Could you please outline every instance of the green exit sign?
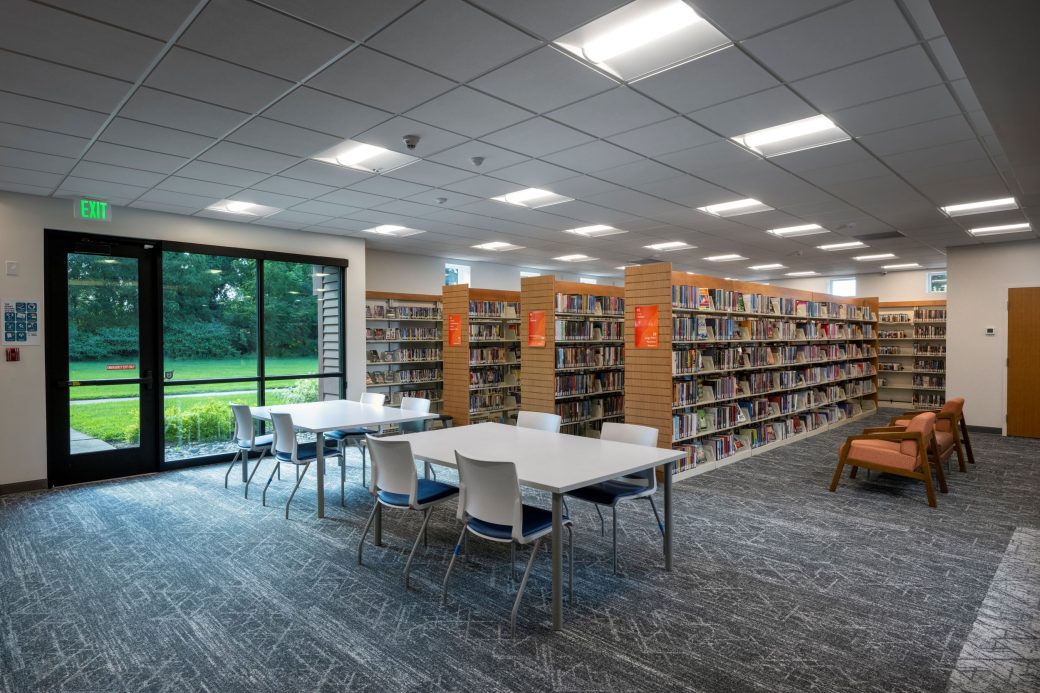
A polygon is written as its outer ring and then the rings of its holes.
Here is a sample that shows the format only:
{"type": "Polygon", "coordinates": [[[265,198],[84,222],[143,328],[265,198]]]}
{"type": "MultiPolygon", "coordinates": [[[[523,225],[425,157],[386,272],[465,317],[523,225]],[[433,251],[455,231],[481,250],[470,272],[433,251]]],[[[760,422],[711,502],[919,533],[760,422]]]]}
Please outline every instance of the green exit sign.
{"type": "Polygon", "coordinates": [[[75,201],[74,209],[76,218],[98,221],[103,221],[107,222],[111,221],[111,206],[108,202],[83,198],[75,201]]]}

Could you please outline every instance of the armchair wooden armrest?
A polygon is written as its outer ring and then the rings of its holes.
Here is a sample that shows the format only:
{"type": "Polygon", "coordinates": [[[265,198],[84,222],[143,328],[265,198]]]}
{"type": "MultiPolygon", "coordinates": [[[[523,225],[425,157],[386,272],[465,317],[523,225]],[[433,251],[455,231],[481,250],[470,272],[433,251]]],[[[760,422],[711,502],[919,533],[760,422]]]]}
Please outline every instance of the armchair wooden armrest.
{"type": "Polygon", "coordinates": [[[893,442],[900,442],[908,440],[916,441],[922,449],[926,443],[923,433],[919,432],[893,431],[889,432],[884,432],[864,434],[849,436],[846,441],[847,444],[857,440],[887,440],[893,442]]]}
{"type": "Polygon", "coordinates": [[[863,431],[864,434],[882,433],[889,432],[900,432],[905,430],[905,426],[893,425],[892,420],[888,426],[882,427],[865,428],[863,431]]]}
{"type": "Polygon", "coordinates": [[[939,407],[934,409],[924,409],[910,410],[902,412],[897,418],[903,418],[908,416],[912,417],[920,414],[927,413],[933,413],[938,414],[941,410],[939,407]]]}

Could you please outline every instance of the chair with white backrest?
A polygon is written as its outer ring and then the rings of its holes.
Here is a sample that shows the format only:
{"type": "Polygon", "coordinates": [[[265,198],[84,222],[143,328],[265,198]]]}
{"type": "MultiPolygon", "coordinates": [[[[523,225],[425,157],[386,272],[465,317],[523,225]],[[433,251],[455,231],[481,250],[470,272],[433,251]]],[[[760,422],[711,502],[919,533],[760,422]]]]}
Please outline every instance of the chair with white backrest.
{"type": "Polygon", "coordinates": [[[427,528],[434,506],[455,496],[459,490],[456,486],[432,480],[418,478],[414,459],[409,441],[368,436],[365,443],[370,447],[372,460],[371,490],[376,500],[361,537],[358,547],[358,565],[362,564],[364,541],[372,522],[383,506],[393,508],[423,511],[424,518],[407,560],[404,573],[406,590],[409,586],[410,568],[420,540],[425,538],[427,528]]]}
{"type": "MultiPolygon", "coordinates": [[[[285,506],[285,516],[288,520],[290,504],[312,462],[317,459],[317,442],[299,444],[291,415],[287,413],[270,412],[274,431],[274,437],[273,448],[275,456],[275,469],[279,469],[282,462],[294,464],[297,470],[302,466],[302,472],[298,472],[296,483],[285,506]]],[[[339,449],[325,447],[324,452],[324,459],[341,456],[339,449]]],[[[276,470],[272,470],[263,491],[262,498],[262,504],[266,506],[266,493],[276,470]]]]}
{"type": "MultiPolygon", "coordinates": [[[[523,504],[515,464],[511,462],[485,461],[469,458],[456,451],[460,493],[457,517],[465,523],[455,547],[444,579],[442,601],[446,605],[448,583],[455,560],[463,551],[463,542],[468,533],[495,542],[510,544],[512,561],[516,545],[534,544],[515,599],[511,614],[511,632],[515,632],[516,618],[522,597],[542,539],[552,532],[552,511],[523,504]]],[[[569,602],[573,602],[573,536],[570,518],[564,517],[562,521],[568,532],[569,602]]]]}
{"type": "Polygon", "coordinates": [[[562,417],[558,415],[554,414],[540,412],[520,411],[517,416],[516,427],[540,430],[550,432],[559,433],[562,421],[562,417]]]}
{"type": "MultiPolygon", "coordinates": [[[[362,485],[365,485],[366,469],[367,465],[365,448],[362,444],[366,435],[378,432],[378,428],[360,428],[356,429],[337,430],[324,433],[327,440],[334,441],[341,454],[340,460],[341,474],[341,507],[344,503],[342,489],[345,484],[345,450],[347,445],[351,444],[361,452],[362,458],[362,485]]],[[[381,393],[372,393],[366,392],[361,395],[359,403],[377,406],[383,406],[385,401],[385,395],[381,393]]]]}
{"type": "Polygon", "coordinates": [[[270,450],[274,438],[271,434],[261,435],[256,435],[250,407],[244,404],[231,404],[235,425],[234,439],[237,449],[225,475],[225,488],[228,488],[228,479],[232,470],[238,463],[243,462],[248,466],[249,454],[255,452],[261,453],[252,471],[247,478],[245,486],[245,497],[248,498],[248,488],[254,474],[262,461],[270,450]]]}
{"type": "MultiPolygon", "coordinates": [[[[617,574],[617,504],[622,501],[646,498],[650,503],[662,534],[664,530],[653,498],[657,485],[655,469],[651,468],[646,470],[627,475],[620,478],[597,483],[568,492],[568,496],[593,503],[601,523],[601,536],[604,532],[604,520],[599,506],[606,506],[612,508],[613,522],[613,571],[617,574]]],[[[651,447],[656,447],[658,436],[657,428],[623,423],[605,422],[602,427],[600,439],[604,441],[611,441],[651,447]]]]}

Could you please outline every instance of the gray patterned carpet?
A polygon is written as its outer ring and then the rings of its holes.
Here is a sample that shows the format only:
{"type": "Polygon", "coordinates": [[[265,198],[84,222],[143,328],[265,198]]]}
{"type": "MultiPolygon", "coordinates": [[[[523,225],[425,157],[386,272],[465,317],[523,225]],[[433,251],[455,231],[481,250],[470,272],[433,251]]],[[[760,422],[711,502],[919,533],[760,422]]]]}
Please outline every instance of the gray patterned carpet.
{"type": "Polygon", "coordinates": [[[895,478],[844,480],[835,494],[826,491],[839,441],[854,430],[851,425],[676,485],[676,570],[663,573],[659,539],[648,504],[626,506],[620,524],[623,577],[611,574],[609,533],[602,539],[592,508],[572,502],[577,532],[575,606],[565,610],[566,633],[548,630],[548,551],[542,554],[521,609],[516,639],[509,637],[508,618],[513,592],[506,549],[471,542],[476,561],[456,573],[449,607],[439,604],[439,587],[457,530],[453,503],[435,512],[429,546],[417,556],[411,593],[403,590],[402,563],[421,519],[414,513],[386,513],[385,548],[368,547],[364,568],[355,563],[356,543],[370,504],[352,464],[346,509],[339,508],[337,483],[328,479],[331,519],[315,518],[313,478],[301,488],[287,523],[280,512],[292,484],[283,480],[272,485],[273,508],[243,498],[238,484],[222,489],[223,468],[207,467],[55,491],[0,496],[0,691],[549,691],[1036,691],[1040,685],[1040,632],[1036,619],[1040,514],[1040,442],[976,434],[977,465],[966,474],[951,473],[950,494],[940,496],[938,511],[927,508],[921,485],[895,478]]]}

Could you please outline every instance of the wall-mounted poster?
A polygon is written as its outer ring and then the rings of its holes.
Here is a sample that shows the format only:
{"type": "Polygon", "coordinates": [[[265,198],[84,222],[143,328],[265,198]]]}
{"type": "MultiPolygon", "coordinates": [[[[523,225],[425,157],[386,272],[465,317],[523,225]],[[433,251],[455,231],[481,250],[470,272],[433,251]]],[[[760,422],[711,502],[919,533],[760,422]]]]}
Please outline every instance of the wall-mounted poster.
{"type": "Polygon", "coordinates": [[[635,349],[655,348],[659,347],[659,330],[658,319],[659,313],[657,305],[646,305],[642,306],[636,305],[634,309],[635,319],[635,349]]]}
{"type": "Polygon", "coordinates": [[[544,310],[529,311],[528,322],[528,338],[527,345],[533,347],[546,347],[546,315],[544,310]]]}
{"type": "Polygon", "coordinates": [[[40,302],[36,300],[12,299],[2,299],[3,317],[3,345],[18,346],[40,345],[39,319],[40,315],[40,302]]]}
{"type": "Polygon", "coordinates": [[[448,346],[461,346],[462,342],[462,335],[461,314],[448,314],[448,346]]]}

